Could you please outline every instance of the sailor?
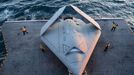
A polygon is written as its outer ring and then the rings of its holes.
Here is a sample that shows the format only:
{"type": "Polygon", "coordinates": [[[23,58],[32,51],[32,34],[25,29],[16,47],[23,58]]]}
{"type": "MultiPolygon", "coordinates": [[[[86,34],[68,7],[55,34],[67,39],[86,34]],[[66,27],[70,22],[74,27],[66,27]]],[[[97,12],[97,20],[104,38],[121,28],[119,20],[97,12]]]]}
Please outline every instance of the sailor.
{"type": "Polygon", "coordinates": [[[117,29],[118,24],[114,24],[116,23],[114,21],[112,25],[111,31],[115,31],[116,27],[117,29]]]}
{"type": "Polygon", "coordinates": [[[26,26],[23,26],[21,29],[21,33],[22,31],[23,35],[28,34],[28,32],[26,28],[26,26]]]}
{"type": "Polygon", "coordinates": [[[43,53],[45,50],[45,49],[42,44],[40,44],[40,48],[42,51],[43,53]]]}
{"type": "Polygon", "coordinates": [[[110,43],[107,43],[105,46],[104,52],[108,52],[107,51],[110,46],[110,43]]]}

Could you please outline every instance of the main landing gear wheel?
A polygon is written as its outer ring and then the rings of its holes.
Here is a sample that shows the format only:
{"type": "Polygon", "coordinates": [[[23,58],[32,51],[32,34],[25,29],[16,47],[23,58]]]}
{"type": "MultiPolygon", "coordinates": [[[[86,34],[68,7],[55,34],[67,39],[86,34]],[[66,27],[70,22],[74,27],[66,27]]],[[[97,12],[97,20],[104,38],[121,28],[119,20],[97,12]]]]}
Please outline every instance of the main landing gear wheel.
{"type": "MultiPolygon", "coordinates": [[[[87,71],[85,70],[82,75],[87,75],[87,71]]],[[[70,71],[69,70],[69,75],[73,75],[74,74],[70,71]]]]}

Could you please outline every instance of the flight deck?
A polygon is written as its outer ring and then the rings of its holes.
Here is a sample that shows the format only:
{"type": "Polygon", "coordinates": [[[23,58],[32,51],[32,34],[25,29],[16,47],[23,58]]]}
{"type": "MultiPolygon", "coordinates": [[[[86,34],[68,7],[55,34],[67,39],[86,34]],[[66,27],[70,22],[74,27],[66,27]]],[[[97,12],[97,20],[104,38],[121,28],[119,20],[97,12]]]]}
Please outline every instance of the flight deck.
{"type": "MultiPolygon", "coordinates": [[[[8,54],[5,61],[3,66],[0,71],[0,75],[48,75],[68,75],[68,70],[60,60],[49,50],[48,49],[43,52],[40,48],[40,45],[42,42],[40,38],[40,31],[41,29],[47,21],[7,21],[2,27],[2,31],[5,43],[7,48],[8,54]],[[20,30],[25,25],[29,33],[25,35],[24,36],[20,30]]],[[[102,29],[102,34],[100,38],[89,62],[86,68],[88,75],[133,75],[134,73],[134,36],[131,31],[130,31],[126,21],[123,19],[96,19],[96,20],[100,25],[102,29]],[[116,28],[115,32],[111,31],[113,21],[114,22],[118,24],[117,30],[116,28]],[[106,53],[105,51],[104,53],[104,49],[107,42],[109,42],[110,46],[106,53]]]]}

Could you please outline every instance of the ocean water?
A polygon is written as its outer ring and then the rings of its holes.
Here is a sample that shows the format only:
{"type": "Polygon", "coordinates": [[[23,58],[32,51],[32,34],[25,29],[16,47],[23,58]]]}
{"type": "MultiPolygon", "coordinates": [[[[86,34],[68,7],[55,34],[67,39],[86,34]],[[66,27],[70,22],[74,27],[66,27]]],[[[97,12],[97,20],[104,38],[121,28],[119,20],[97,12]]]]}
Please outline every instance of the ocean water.
{"type": "Polygon", "coordinates": [[[134,15],[134,0],[0,0],[0,19],[8,17],[10,19],[12,19],[17,20],[26,18],[31,19],[49,19],[53,14],[59,8],[65,5],[72,4],[78,7],[88,14],[93,17],[114,17],[123,18],[132,23],[134,23],[134,19],[133,21],[134,15]]]}
{"type": "MultiPolygon", "coordinates": [[[[134,25],[134,0],[0,0],[0,20],[6,18],[8,18],[10,20],[20,20],[25,19],[34,20],[45,19],[49,19],[54,13],[57,10],[61,7],[65,5],[72,4],[78,7],[89,15],[96,18],[108,17],[112,17],[123,18],[127,20],[131,25],[131,27],[133,23],[134,25]]],[[[4,48],[3,47],[3,41],[0,33],[0,57],[4,56],[3,55],[4,48]]]]}

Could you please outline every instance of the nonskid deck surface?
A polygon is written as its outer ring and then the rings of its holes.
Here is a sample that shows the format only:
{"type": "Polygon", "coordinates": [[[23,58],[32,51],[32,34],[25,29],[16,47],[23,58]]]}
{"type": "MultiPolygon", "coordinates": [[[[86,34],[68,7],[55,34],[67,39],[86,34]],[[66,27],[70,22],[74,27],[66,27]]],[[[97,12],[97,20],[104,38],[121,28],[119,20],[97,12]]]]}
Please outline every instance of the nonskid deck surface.
{"type": "Polygon", "coordinates": [[[131,31],[130,31],[126,22],[122,19],[112,19],[106,20],[108,19],[105,19],[101,20],[97,20],[100,25],[102,29],[102,34],[100,38],[90,61],[93,61],[86,67],[90,67],[92,68],[91,71],[91,75],[133,75],[134,73],[133,68],[134,70],[134,45],[133,47],[134,43],[134,36],[131,31]],[[112,22],[114,22],[118,24],[119,25],[115,31],[116,32],[112,32],[110,31],[112,27],[112,22]],[[104,52],[104,47],[108,41],[111,45],[107,52],[104,52]]]}
{"type": "MultiPolygon", "coordinates": [[[[39,46],[41,42],[39,34],[40,34],[40,30],[42,26],[47,22],[45,21],[22,21],[18,22],[6,22],[3,26],[3,33],[4,37],[7,47],[8,51],[8,55],[4,66],[3,67],[0,71],[0,75],[47,75],[68,75],[67,69],[54,54],[50,51],[49,50],[44,53],[40,50],[39,46]],[[24,36],[22,34],[20,31],[20,28],[24,26],[26,26],[28,30],[29,33],[24,36]]],[[[94,51],[91,59],[90,59],[86,69],[87,69],[88,74],[93,75],[130,75],[134,74],[133,70],[134,68],[134,42],[134,37],[130,30],[129,29],[125,21],[121,19],[105,19],[101,20],[97,20],[100,25],[102,29],[102,34],[94,51]],[[114,21],[116,23],[120,24],[115,32],[111,32],[110,30],[112,26],[112,22],[114,21]],[[112,44],[111,45],[107,52],[104,52],[104,47],[107,41],[108,41],[112,44]]]]}
{"type": "Polygon", "coordinates": [[[6,62],[4,66],[0,72],[0,75],[34,75],[55,75],[53,74],[62,75],[67,74],[67,71],[65,67],[58,59],[54,54],[49,51],[46,51],[46,53],[43,53],[40,48],[40,42],[41,44],[40,35],[39,37],[41,27],[46,23],[45,21],[43,22],[41,21],[37,22],[30,21],[26,22],[22,21],[24,22],[9,22],[5,23],[2,30],[7,43],[8,50],[8,54],[6,62]],[[28,30],[28,34],[24,36],[20,32],[20,28],[24,26],[26,26],[28,30]]]}

